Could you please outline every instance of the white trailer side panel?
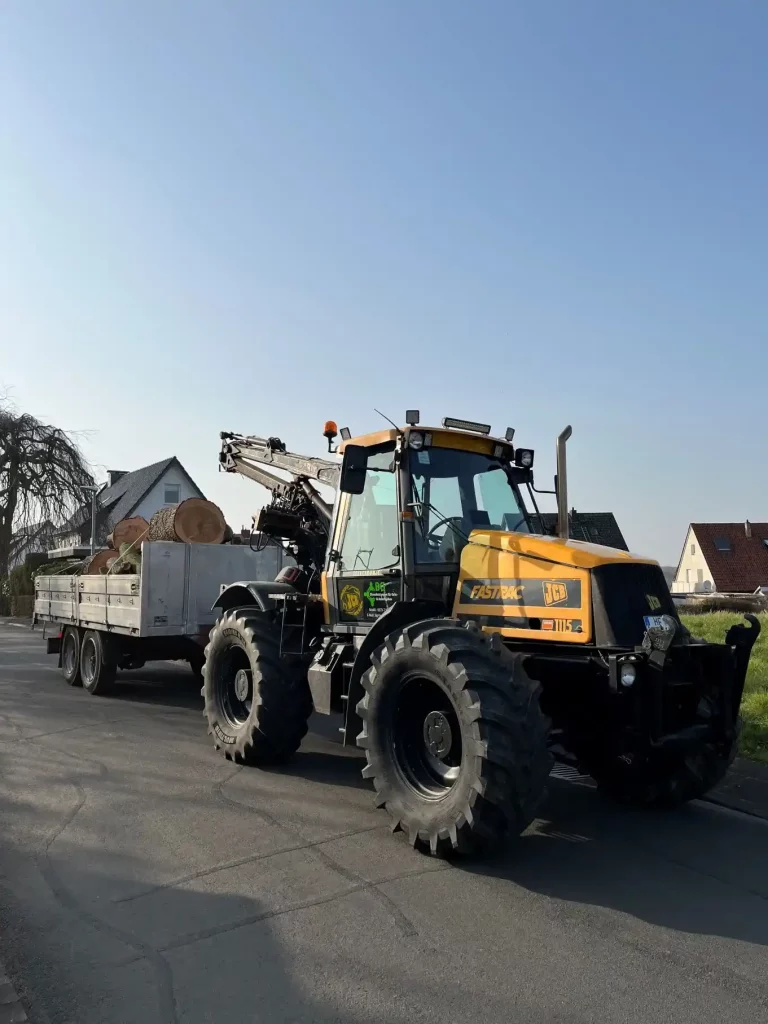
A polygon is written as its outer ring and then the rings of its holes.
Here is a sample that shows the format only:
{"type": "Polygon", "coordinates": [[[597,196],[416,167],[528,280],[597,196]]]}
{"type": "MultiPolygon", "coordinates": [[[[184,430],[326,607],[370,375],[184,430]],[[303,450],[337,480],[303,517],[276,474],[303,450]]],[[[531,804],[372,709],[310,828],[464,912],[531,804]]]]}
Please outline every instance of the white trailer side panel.
{"type": "Polygon", "coordinates": [[[99,576],[93,575],[76,576],[77,581],[78,607],[77,612],[79,623],[84,627],[96,629],[116,629],[121,632],[129,632],[135,635],[139,634],[141,623],[140,616],[139,577],[135,575],[122,576],[110,575],[99,576]]]}
{"type": "Polygon", "coordinates": [[[153,542],[142,545],[141,576],[141,636],[161,636],[185,634],[185,595],[189,564],[189,545],[170,542],[153,542]]]}
{"type": "Polygon", "coordinates": [[[188,583],[186,618],[188,632],[192,634],[210,630],[217,617],[217,612],[211,609],[220,592],[222,584],[227,584],[242,580],[273,580],[282,567],[293,560],[287,557],[283,549],[271,544],[258,553],[246,546],[224,545],[185,545],[189,552],[189,570],[186,576],[188,583]]]}
{"type": "Polygon", "coordinates": [[[36,578],[35,621],[52,621],[139,637],[197,636],[209,630],[217,616],[212,607],[224,585],[239,581],[272,580],[283,566],[294,561],[280,547],[269,546],[260,552],[241,545],[214,545],[153,542],[142,545],[141,575],[44,576],[36,578]]]}

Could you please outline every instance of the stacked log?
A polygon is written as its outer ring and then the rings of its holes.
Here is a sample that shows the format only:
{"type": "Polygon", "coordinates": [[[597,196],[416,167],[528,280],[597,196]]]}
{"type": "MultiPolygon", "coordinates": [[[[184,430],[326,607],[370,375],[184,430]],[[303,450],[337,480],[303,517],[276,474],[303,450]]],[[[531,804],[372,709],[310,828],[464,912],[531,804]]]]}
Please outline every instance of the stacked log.
{"type": "Polygon", "coordinates": [[[112,533],[110,546],[121,552],[123,545],[135,545],[136,550],[147,536],[149,525],[146,519],[140,516],[125,518],[116,524],[112,533]]]}
{"type": "Polygon", "coordinates": [[[190,498],[176,505],[167,506],[154,514],[149,522],[141,516],[127,518],[118,522],[107,539],[108,548],[94,553],[81,572],[90,575],[139,573],[141,565],[141,546],[144,541],[164,540],[186,543],[198,543],[217,544],[231,542],[233,534],[218,506],[204,499],[190,498]]]}
{"type": "Polygon", "coordinates": [[[158,540],[191,543],[221,544],[227,535],[227,525],[222,512],[213,502],[199,498],[189,498],[176,505],[167,506],[154,514],[150,520],[147,539],[151,541],[158,540]]]}
{"type": "Polygon", "coordinates": [[[115,549],[108,548],[94,553],[85,565],[82,571],[82,575],[96,575],[101,574],[102,570],[106,571],[109,560],[117,557],[118,553],[115,549]]]}

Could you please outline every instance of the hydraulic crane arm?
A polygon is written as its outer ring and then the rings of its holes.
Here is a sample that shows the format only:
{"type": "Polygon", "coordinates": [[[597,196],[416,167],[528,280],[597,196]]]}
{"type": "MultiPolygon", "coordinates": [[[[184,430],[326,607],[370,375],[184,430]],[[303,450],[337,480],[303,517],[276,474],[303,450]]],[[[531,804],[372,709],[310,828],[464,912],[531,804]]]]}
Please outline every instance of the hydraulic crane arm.
{"type": "Polygon", "coordinates": [[[265,439],[260,437],[221,432],[222,445],[219,458],[220,468],[227,472],[236,472],[279,494],[284,494],[298,486],[311,501],[326,522],[330,522],[332,510],[309,481],[313,480],[337,488],[341,468],[335,463],[318,458],[301,456],[287,451],[284,444],[276,437],[265,439]],[[274,473],[273,469],[283,470],[291,475],[292,479],[288,481],[274,473]]]}
{"type": "MultiPolygon", "coordinates": [[[[221,433],[222,447],[220,455],[220,464],[225,471],[240,472],[237,464],[255,465],[284,470],[290,473],[294,478],[303,477],[316,480],[334,488],[338,486],[340,467],[336,463],[313,457],[307,457],[288,452],[279,438],[265,438],[229,433],[221,433]]],[[[268,473],[274,482],[286,483],[280,478],[268,473]]],[[[276,484],[272,482],[264,485],[272,488],[276,484]]]]}

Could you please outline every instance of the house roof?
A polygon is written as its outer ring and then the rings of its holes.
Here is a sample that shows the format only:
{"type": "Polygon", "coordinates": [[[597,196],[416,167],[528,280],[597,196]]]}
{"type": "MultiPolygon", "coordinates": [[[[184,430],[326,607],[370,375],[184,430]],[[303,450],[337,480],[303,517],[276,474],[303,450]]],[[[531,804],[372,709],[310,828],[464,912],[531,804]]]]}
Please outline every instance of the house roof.
{"type": "Polygon", "coordinates": [[[725,593],[752,593],[760,586],[768,586],[768,523],[750,523],[751,536],[747,536],[745,522],[735,523],[693,523],[689,526],[695,535],[702,554],[712,575],[716,590],[725,593]],[[719,551],[714,541],[724,538],[729,542],[729,551],[719,551]]]}
{"type": "MultiPolygon", "coordinates": [[[[117,523],[131,514],[144,497],[170,467],[175,465],[189,478],[195,489],[202,493],[176,457],[172,456],[161,461],[124,474],[111,486],[104,489],[98,494],[97,523],[97,534],[109,533],[117,523]]],[[[66,534],[90,522],[90,503],[82,507],[66,524],[57,531],[57,535],[66,534]]]]}
{"type": "MultiPolygon", "coordinates": [[[[586,541],[622,550],[629,550],[613,513],[607,512],[595,513],[571,511],[569,514],[570,534],[573,539],[586,541]]],[[[557,515],[553,513],[542,513],[540,517],[546,529],[557,528],[557,515]]]]}

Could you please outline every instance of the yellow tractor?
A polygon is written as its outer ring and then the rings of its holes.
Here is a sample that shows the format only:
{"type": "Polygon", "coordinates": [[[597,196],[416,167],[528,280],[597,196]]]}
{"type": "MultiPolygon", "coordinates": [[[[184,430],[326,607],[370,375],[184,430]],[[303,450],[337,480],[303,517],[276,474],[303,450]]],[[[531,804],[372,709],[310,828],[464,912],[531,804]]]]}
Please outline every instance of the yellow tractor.
{"type": "Polygon", "coordinates": [[[533,483],[534,451],[513,446],[513,430],[494,438],[488,425],[446,417],[439,428],[420,425],[418,412],[409,411],[404,425],[352,439],[345,428],[335,450],[336,424],[325,424],[331,459],[308,458],[290,453],[280,439],[223,434],[220,465],[270,487],[273,498],[257,517],[254,542],[287,544],[296,561],[274,581],[242,581],[221,588],[219,620],[210,635],[204,671],[205,714],[216,748],[238,764],[276,763],[297,751],[312,711],[342,714],[342,741],[362,746],[377,803],[413,844],[438,855],[490,846],[522,831],[536,814],[554,758],[576,766],[618,801],[647,806],[671,806],[701,796],[722,779],[738,748],[739,709],[751,649],[760,629],[756,619],[730,629],[722,645],[695,640],[680,622],[659,564],[625,552],[568,538],[566,447],[570,426],[557,438],[557,535],[545,533],[533,483]],[[337,489],[333,507],[324,500],[317,483],[337,489]]]}

